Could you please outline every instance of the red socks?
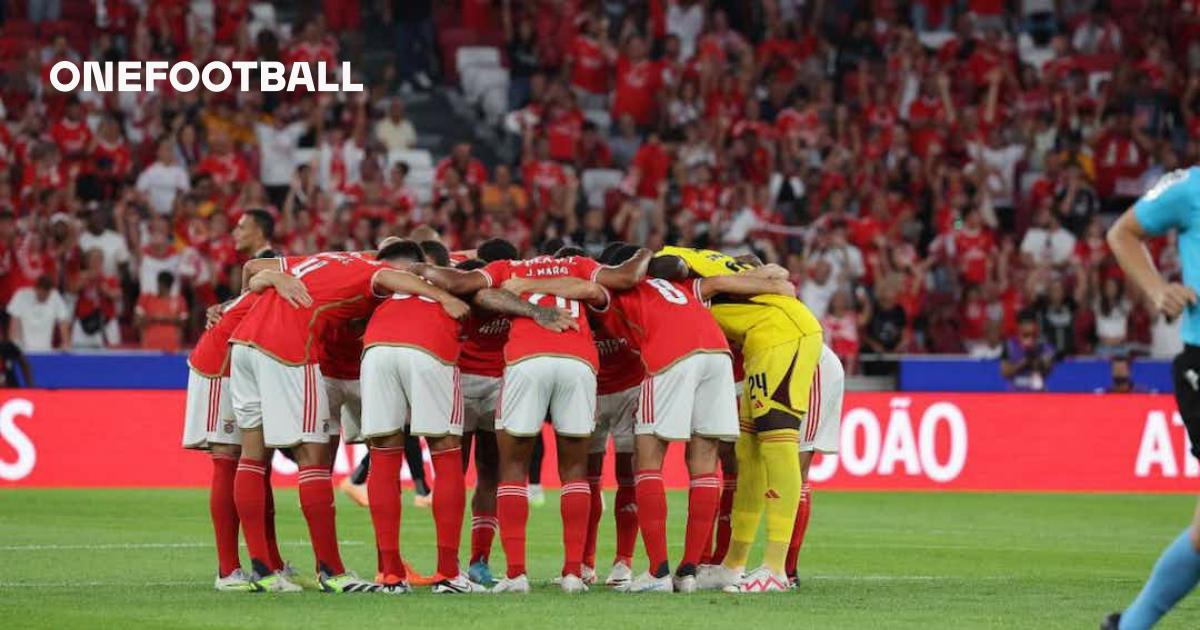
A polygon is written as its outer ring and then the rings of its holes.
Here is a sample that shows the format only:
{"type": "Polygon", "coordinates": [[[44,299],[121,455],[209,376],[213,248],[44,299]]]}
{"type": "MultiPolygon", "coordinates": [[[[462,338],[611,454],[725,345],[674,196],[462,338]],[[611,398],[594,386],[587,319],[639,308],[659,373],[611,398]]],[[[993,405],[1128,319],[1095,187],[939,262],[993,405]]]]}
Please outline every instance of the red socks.
{"type": "Polygon", "coordinates": [[[267,551],[272,565],[281,568],[285,565],[281,557],[277,541],[275,523],[275,506],[273,498],[273,491],[271,482],[272,472],[270,461],[263,462],[265,468],[264,477],[265,533],[267,541],[267,551]]]}
{"type": "Polygon", "coordinates": [[[265,505],[266,485],[263,478],[267,470],[264,461],[242,458],[238,464],[233,487],[235,504],[238,518],[242,526],[251,561],[255,571],[261,573],[278,571],[282,565],[275,564],[269,554],[265,523],[266,511],[265,505]]]}
{"type": "Polygon", "coordinates": [[[432,453],[432,460],[435,477],[435,485],[432,503],[432,510],[436,528],[438,567],[437,571],[443,578],[452,579],[459,574],[458,556],[460,545],[462,524],[465,505],[465,481],[462,463],[462,449],[457,447],[432,453]]]}
{"type": "Polygon", "coordinates": [[[715,473],[691,476],[689,492],[689,501],[684,550],[680,568],[692,567],[688,573],[693,573],[704,552],[710,546],[713,522],[718,510],[720,483],[715,473]]]}
{"type": "Polygon", "coordinates": [[[218,569],[220,577],[227,576],[240,567],[238,530],[239,524],[234,494],[234,486],[238,463],[237,458],[227,454],[212,453],[213,472],[210,488],[209,506],[215,537],[215,541],[219,564],[218,569]]]}
{"type": "Polygon", "coordinates": [[[407,576],[399,552],[399,542],[401,511],[400,471],[404,460],[404,449],[400,446],[388,448],[370,448],[371,466],[368,474],[367,485],[369,500],[369,508],[375,532],[376,544],[379,556],[379,571],[385,575],[402,579],[407,576]]]}
{"type": "Polygon", "coordinates": [[[737,475],[724,474],[722,480],[720,502],[718,510],[716,526],[716,538],[715,547],[711,556],[706,563],[711,564],[721,564],[728,550],[731,537],[731,514],[733,506],[733,501],[737,485],[737,475]]]}
{"type": "Polygon", "coordinates": [[[563,576],[570,575],[581,576],[581,566],[584,554],[591,508],[591,491],[588,480],[575,480],[563,484],[560,497],[560,513],[563,525],[563,542],[565,555],[562,571],[563,576]]]}
{"type": "Polygon", "coordinates": [[[669,569],[667,553],[666,526],[667,509],[663,479],[660,471],[652,470],[644,470],[638,472],[635,478],[636,498],[639,513],[638,518],[644,545],[649,559],[649,572],[657,578],[669,574],[669,569]]]}
{"type": "Polygon", "coordinates": [[[480,512],[474,514],[472,519],[470,564],[481,561],[486,563],[489,559],[494,537],[499,528],[499,522],[494,513],[486,513],[480,512]]]}
{"type": "Polygon", "coordinates": [[[635,487],[632,479],[618,479],[618,487],[615,498],[614,507],[614,515],[616,527],[616,559],[631,564],[635,548],[638,531],[638,518],[635,487]]]}
{"type": "Polygon", "coordinates": [[[505,552],[507,564],[507,577],[514,578],[526,573],[525,564],[526,530],[529,508],[526,482],[500,482],[497,488],[497,516],[499,521],[501,541],[505,552]]]}
{"type": "Polygon", "coordinates": [[[596,549],[599,525],[603,511],[603,503],[601,477],[587,477],[587,482],[590,492],[590,504],[583,558],[583,564],[595,569],[596,563],[596,549]]]}
{"type": "Polygon", "coordinates": [[[298,477],[301,508],[308,525],[309,533],[318,569],[331,576],[343,574],[345,570],[341,560],[337,542],[334,499],[329,468],[323,464],[315,466],[301,466],[298,477]]]}
{"type": "Polygon", "coordinates": [[[810,516],[812,501],[811,485],[803,482],[801,490],[801,497],[785,563],[785,568],[788,575],[793,575],[797,572],[798,556],[803,543],[810,516]]]}

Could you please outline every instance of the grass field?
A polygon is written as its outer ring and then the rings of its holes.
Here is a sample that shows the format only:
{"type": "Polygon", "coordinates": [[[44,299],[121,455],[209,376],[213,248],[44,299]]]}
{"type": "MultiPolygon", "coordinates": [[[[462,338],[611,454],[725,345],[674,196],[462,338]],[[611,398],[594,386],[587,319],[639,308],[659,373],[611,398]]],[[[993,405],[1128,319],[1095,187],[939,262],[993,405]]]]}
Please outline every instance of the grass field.
{"type": "MultiPolygon", "coordinates": [[[[597,590],[571,598],[545,583],[560,563],[560,526],[554,498],[530,516],[529,574],[541,585],[528,597],[478,595],[453,601],[424,592],[405,597],[308,593],[288,595],[217,594],[210,589],[215,566],[204,492],[187,490],[122,491],[8,490],[0,494],[0,617],[4,628],[374,628],[382,621],[424,628],[666,628],[1095,628],[1102,614],[1121,606],[1135,594],[1162,546],[1178,533],[1190,514],[1195,499],[1179,496],[857,493],[817,493],[808,543],[801,558],[802,587],[797,593],[742,598],[723,594],[631,596],[597,590]]],[[[368,513],[339,498],[339,532],[347,565],[371,576],[375,558],[368,513]]],[[[301,568],[312,562],[294,492],[279,492],[279,531],[284,555],[301,568]]],[[[428,512],[406,506],[403,548],[418,569],[430,571],[434,561],[432,520],[428,512]]],[[[1168,617],[1162,628],[1200,628],[1200,599],[1193,598],[1168,617]]],[[[599,557],[612,557],[612,524],[606,513],[599,557]]],[[[671,495],[672,515],[682,515],[685,496],[671,495]]],[[[672,542],[680,542],[682,518],[673,518],[672,542]]],[[[494,568],[503,569],[498,540],[494,568]]]]}

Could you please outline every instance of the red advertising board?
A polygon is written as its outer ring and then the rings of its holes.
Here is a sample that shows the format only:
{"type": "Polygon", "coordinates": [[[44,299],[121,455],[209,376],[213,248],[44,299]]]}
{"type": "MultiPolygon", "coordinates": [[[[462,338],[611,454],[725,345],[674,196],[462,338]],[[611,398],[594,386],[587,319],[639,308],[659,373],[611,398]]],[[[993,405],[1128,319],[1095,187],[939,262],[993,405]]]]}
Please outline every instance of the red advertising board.
{"type": "MultiPolygon", "coordinates": [[[[1194,492],[1200,485],[1200,462],[1188,455],[1187,438],[1170,395],[917,394],[849,393],[844,404],[840,455],[817,458],[811,480],[823,488],[860,489],[1194,492]]],[[[179,448],[185,394],[181,391],[9,390],[0,393],[0,485],[11,487],[198,487],[207,483],[209,466],[206,456],[179,448]]],[[[688,484],[679,447],[674,447],[666,467],[668,484],[679,488],[688,484]]],[[[550,441],[544,466],[547,485],[556,485],[554,449],[550,441]]],[[[341,452],[335,472],[346,473],[362,447],[341,452]]],[[[294,464],[277,459],[277,478],[285,484],[294,474],[294,464]]]]}

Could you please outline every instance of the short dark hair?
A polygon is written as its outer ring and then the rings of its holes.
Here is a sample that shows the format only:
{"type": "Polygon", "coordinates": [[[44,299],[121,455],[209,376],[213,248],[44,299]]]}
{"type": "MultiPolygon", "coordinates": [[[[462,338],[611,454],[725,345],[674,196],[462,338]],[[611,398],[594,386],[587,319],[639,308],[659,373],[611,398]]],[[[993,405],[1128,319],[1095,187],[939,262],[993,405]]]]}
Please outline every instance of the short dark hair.
{"type": "Polygon", "coordinates": [[[276,250],[268,248],[259,253],[255,258],[277,258],[281,256],[276,250]]]}
{"type": "Polygon", "coordinates": [[[1037,313],[1031,308],[1024,308],[1017,313],[1017,320],[1018,324],[1032,323],[1037,324],[1037,313]]]}
{"type": "Polygon", "coordinates": [[[493,238],[485,241],[478,246],[477,251],[477,257],[485,262],[493,262],[499,260],[515,260],[521,257],[515,245],[508,241],[500,238],[493,238]]]}
{"type": "Polygon", "coordinates": [[[586,252],[582,248],[571,245],[560,247],[554,254],[554,258],[565,258],[575,256],[586,256],[586,252]]]}
{"type": "Polygon", "coordinates": [[[156,278],[158,285],[165,285],[168,289],[175,283],[175,275],[169,271],[163,270],[158,273],[156,278]]]}
{"type": "Polygon", "coordinates": [[[621,241],[615,241],[608,244],[602,251],[597,260],[603,264],[611,264],[611,260],[615,253],[628,243],[621,241]]]}
{"type": "Polygon", "coordinates": [[[538,246],[538,255],[552,255],[566,245],[564,240],[556,237],[546,240],[538,246]]]}
{"type": "Polygon", "coordinates": [[[661,278],[672,280],[682,280],[688,276],[689,269],[683,259],[677,256],[671,255],[657,256],[651,260],[647,272],[650,277],[661,278]]]}
{"type": "Polygon", "coordinates": [[[383,261],[396,261],[423,262],[424,258],[424,253],[421,247],[417,242],[407,239],[400,239],[388,244],[377,253],[377,259],[383,261]]]}
{"type": "Polygon", "coordinates": [[[631,259],[641,248],[638,246],[629,244],[625,244],[613,252],[608,263],[610,265],[619,265],[631,259]]]}
{"type": "Polygon", "coordinates": [[[454,266],[461,271],[469,271],[483,268],[488,264],[479,258],[471,258],[463,261],[454,266]]]}
{"type": "Polygon", "coordinates": [[[251,218],[259,227],[265,239],[269,241],[274,239],[275,220],[273,216],[266,210],[259,208],[245,210],[245,214],[251,218]]]}
{"type": "Polygon", "coordinates": [[[439,241],[430,240],[420,241],[419,245],[426,259],[433,264],[444,267],[450,266],[451,262],[450,257],[450,253],[447,247],[439,241]]]}

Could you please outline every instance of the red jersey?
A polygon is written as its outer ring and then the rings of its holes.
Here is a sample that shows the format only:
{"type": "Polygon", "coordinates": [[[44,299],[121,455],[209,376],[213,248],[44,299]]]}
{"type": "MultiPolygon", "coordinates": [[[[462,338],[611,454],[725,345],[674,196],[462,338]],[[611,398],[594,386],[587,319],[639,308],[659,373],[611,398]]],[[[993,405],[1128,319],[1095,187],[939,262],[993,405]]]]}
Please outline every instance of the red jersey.
{"type": "Polygon", "coordinates": [[[358,323],[348,321],[338,324],[328,326],[320,339],[318,361],[322,377],[342,380],[359,380],[360,376],[361,355],[364,349],[362,327],[358,323]]]}
{"type": "Polygon", "coordinates": [[[613,307],[625,322],[623,334],[636,341],[647,373],[658,374],[668,369],[681,360],[695,353],[707,352],[729,353],[729,346],[725,336],[700,298],[699,279],[688,282],[675,282],[651,277],[640,282],[632,289],[613,296],[613,307]]]}
{"type": "Polygon", "coordinates": [[[660,184],[666,180],[670,171],[671,158],[665,147],[660,143],[646,143],[641,146],[636,153],[633,160],[633,165],[639,169],[640,177],[637,187],[637,195],[642,198],[654,199],[658,197],[660,184]]]}
{"type": "Polygon", "coordinates": [[[67,119],[58,120],[52,127],[50,134],[52,138],[64,155],[69,156],[79,156],[84,153],[91,141],[92,134],[87,124],[82,121],[73,122],[67,119]]]}
{"type": "Polygon", "coordinates": [[[538,207],[544,209],[549,207],[553,201],[553,190],[565,187],[567,183],[566,172],[559,163],[548,160],[532,160],[525,163],[522,167],[522,177],[530,197],[538,207]]]}
{"type": "Polygon", "coordinates": [[[458,364],[462,373],[497,378],[502,377],[505,364],[504,351],[508,339],[511,322],[508,317],[493,314],[489,312],[474,312],[463,328],[465,337],[458,360],[458,364]]]}
{"type": "MultiPolygon", "coordinates": [[[[505,346],[505,361],[510,365],[527,358],[546,355],[572,357],[588,362],[594,371],[598,370],[598,356],[587,317],[578,301],[535,293],[524,293],[520,296],[536,305],[552,308],[567,309],[579,324],[579,330],[569,330],[556,333],[542,327],[529,318],[520,317],[513,320],[508,342],[505,346]]],[[[602,267],[596,261],[583,257],[554,258],[547,256],[541,256],[526,260],[504,260],[494,261],[478,271],[487,278],[488,286],[497,287],[511,277],[542,279],[573,277],[593,281],[602,267]]]]}
{"type": "Polygon", "coordinates": [[[986,280],[988,265],[994,244],[991,234],[986,230],[981,229],[971,233],[964,229],[956,232],[952,235],[954,251],[958,262],[959,270],[965,280],[971,284],[980,284],[986,280]]]}
{"type": "Polygon", "coordinates": [[[608,92],[608,79],[609,59],[602,46],[596,40],[584,35],[577,35],[573,41],[570,50],[571,62],[571,84],[593,94],[601,94],[608,92]]]}
{"type": "Polygon", "coordinates": [[[626,334],[615,334],[611,331],[628,331],[628,327],[619,322],[607,321],[616,317],[614,310],[610,309],[598,314],[604,324],[594,329],[595,336],[594,340],[600,360],[600,369],[597,375],[597,395],[603,395],[621,392],[640,385],[645,376],[645,372],[636,342],[626,334]]]}
{"type": "Polygon", "coordinates": [[[372,291],[374,274],[388,268],[382,263],[354,253],[323,253],[310,256],[280,258],[281,270],[290,273],[303,282],[313,302],[308,308],[294,308],[274,291],[265,291],[231,337],[232,341],[256,347],[282,362],[291,365],[314,364],[318,359],[316,344],[323,334],[326,326],[369,316],[381,299],[372,291]]]}
{"type": "Polygon", "coordinates": [[[188,364],[195,371],[209,378],[229,376],[229,341],[232,334],[242,321],[258,298],[259,294],[243,293],[225,306],[220,320],[213,327],[206,330],[200,337],[188,358],[188,364]]]}
{"type": "Polygon", "coordinates": [[[652,124],[657,113],[657,93],[661,86],[661,75],[655,62],[648,60],[634,62],[622,57],[617,64],[617,83],[611,111],[613,120],[617,120],[624,114],[630,114],[638,125],[645,126],[652,124]]]}
{"type": "Polygon", "coordinates": [[[458,321],[451,318],[437,301],[431,298],[405,293],[395,293],[379,305],[369,321],[363,340],[365,349],[375,346],[398,346],[414,348],[428,353],[446,364],[454,364],[459,358],[461,344],[460,339],[461,326],[458,321]]]}
{"type": "Polygon", "coordinates": [[[250,178],[250,173],[242,159],[235,154],[231,153],[223,156],[210,155],[202,160],[196,167],[196,172],[211,175],[215,184],[223,185],[247,182],[250,178]]]}

